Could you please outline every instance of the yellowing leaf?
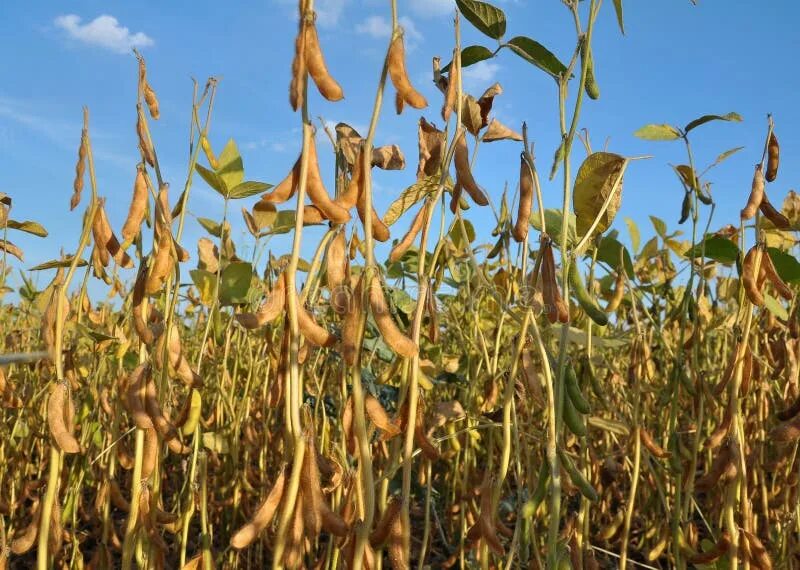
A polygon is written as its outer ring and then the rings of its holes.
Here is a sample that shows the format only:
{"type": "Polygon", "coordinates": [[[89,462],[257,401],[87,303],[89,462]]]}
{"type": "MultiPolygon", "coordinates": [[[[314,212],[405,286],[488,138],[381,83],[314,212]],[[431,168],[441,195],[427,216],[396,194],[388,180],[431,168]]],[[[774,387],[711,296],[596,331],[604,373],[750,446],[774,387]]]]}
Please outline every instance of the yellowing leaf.
{"type": "Polygon", "coordinates": [[[573,202],[576,219],[576,230],[579,237],[585,235],[600,212],[602,207],[615,185],[619,186],[607,209],[600,218],[599,222],[595,229],[595,233],[601,233],[609,228],[620,206],[622,190],[622,177],[627,160],[623,157],[614,153],[602,152],[596,152],[586,158],[578,171],[574,188],[573,202]]]}

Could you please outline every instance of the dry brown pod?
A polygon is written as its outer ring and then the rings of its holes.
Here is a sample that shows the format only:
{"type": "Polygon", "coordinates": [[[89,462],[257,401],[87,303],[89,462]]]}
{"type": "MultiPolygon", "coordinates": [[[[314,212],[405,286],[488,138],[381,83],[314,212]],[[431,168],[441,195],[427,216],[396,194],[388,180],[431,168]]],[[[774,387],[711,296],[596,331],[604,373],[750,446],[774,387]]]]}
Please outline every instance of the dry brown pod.
{"type": "Polygon", "coordinates": [[[475,203],[480,206],[485,206],[489,204],[488,199],[475,181],[470,168],[468,151],[466,141],[466,133],[462,130],[460,134],[456,134],[456,143],[454,157],[457,183],[467,192],[475,203]]]}
{"type": "Polygon", "coordinates": [[[754,217],[760,206],[764,196],[765,188],[765,181],[762,169],[762,165],[758,164],[755,168],[755,171],[752,183],[751,190],[747,203],[744,209],[741,210],[740,217],[744,220],[748,220],[754,217]]]}
{"type": "Polygon", "coordinates": [[[495,523],[495,514],[493,504],[492,492],[494,477],[487,471],[480,489],[480,511],[477,523],[480,529],[481,537],[495,554],[501,557],[505,555],[505,551],[497,535],[497,531],[495,523]]]}
{"type": "Polygon", "coordinates": [[[619,269],[616,273],[615,283],[611,298],[604,310],[608,313],[612,313],[618,309],[624,297],[625,289],[625,283],[622,269],[619,269]]]}
{"type": "Polygon", "coordinates": [[[644,428],[640,427],[639,429],[641,438],[643,444],[654,457],[661,459],[668,458],[671,454],[662,447],[656,443],[651,434],[644,428]]]}
{"type": "Polygon", "coordinates": [[[148,192],[143,165],[138,165],[134,185],[132,198],[127,217],[123,225],[121,232],[124,242],[125,248],[139,235],[146,212],[148,203],[148,192]]]}
{"type": "MultiPolygon", "coordinates": [[[[395,35],[390,46],[387,56],[387,61],[388,71],[392,82],[397,92],[397,101],[401,98],[403,103],[407,104],[416,109],[421,109],[427,106],[427,101],[419,92],[414,89],[408,77],[405,66],[405,52],[403,36],[402,32],[395,35]]],[[[400,114],[402,110],[402,105],[398,104],[397,112],[400,114]]]]}
{"type": "Polygon", "coordinates": [[[776,178],[778,173],[780,158],[780,148],[778,140],[774,132],[771,132],[768,144],[768,155],[767,170],[765,176],[767,182],[773,182],[776,178]]]}
{"type": "Polygon", "coordinates": [[[151,346],[155,340],[163,331],[163,324],[159,323],[148,324],[146,313],[148,305],[147,297],[145,293],[145,286],[147,278],[147,265],[141,264],[134,286],[132,293],[132,312],[134,328],[141,341],[147,346],[151,346]]]}
{"type": "Polygon", "coordinates": [[[305,2],[300,0],[300,20],[298,26],[298,32],[295,41],[295,51],[292,66],[292,77],[289,90],[289,98],[292,109],[296,111],[299,108],[303,106],[307,83],[308,71],[305,58],[305,28],[306,24],[303,7],[305,2]]]}
{"type": "Polygon", "coordinates": [[[520,196],[517,220],[512,229],[512,235],[517,242],[521,243],[526,239],[529,229],[534,191],[532,170],[526,158],[525,153],[520,154],[520,165],[519,190],[520,196]]]}
{"type": "Polygon", "coordinates": [[[552,250],[552,242],[548,236],[543,235],[541,241],[542,246],[541,257],[541,283],[544,305],[544,309],[549,321],[552,323],[559,322],[564,323],[569,322],[569,311],[567,305],[562,299],[556,277],[554,256],[552,250]]]}
{"type": "Polygon", "coordinates": [[[785,215],[774,207],[768,199],[768,198],[765,192],[759,207],[762,214],[774,225],[776,229],[783,230],[791,229],[791,222],[785,215]]]}
{"type": "Polygon", "coordinates": [[[308,149],[309,154],[308,163],[307,183],[306,188],[308,196],[314,205],[321,211],[325,218],[335,223],[345,223],[350,220],[350,215],[348,211],[338,203],[331,199],[325,187],[320,174],[315,139],[312,135],[308,149]]]}
{"type": "Polygon", "coordinates": [[[376,397],[371,394],[367,394],[364,402],[367,415],[374,425],[382,432],[381,436],[381,440],[387,440],[399,435],[401,431],[398,425],[391,419],[381,403],[376,397]]]}
{"type": "Polygon", "coordinates": [[[332,347],[336,342],[336,337],[326,329],[318,324],[313,317],[302,305],[296,295],[295,297],[298,323],[300,331],[304,338],[310,343],[316,346],[325,347],[332,347]]]}
{"type": "Polygon", "coordinates": [[[139,142],[139,146],[142,157],[151,167],[155,167],[155,154],[148,137],[145,125],[145,119],[141,108],[141,104],[137,104],[137,118],[136,129],[139,142]]]}
{"type": "Polygon", "coordinates": [[[763,271],[763,273],[776,290],[780,296],[787,300],[792,300],[793,296],[793,292],[779,276],[770,256],[768,252],[764,252],[761,257],[761,264],[763,271]]]}
{"type": "Polygon", "coordinates": [[[95,215],[95,220],[92,226],[96,247],[106,250],[119,266],[125,268],[133,268],[133,262],[129,255],[123,250],[117,238],[114,234],[106,215],[104,204],[104,199],[100,199],[95,215]]]}
{"type": "Polygon", "coordinates": [[[371,546],[377,549],[382,547],[389,537],[391,529],[400,514],[402,503],[400,497],[394,496],[388,503],[376,525],[375,529],[370,533],[369,540],[371,546]]]}
{"type": "Polygon", "coordinates": [[[362,337],[362,331],[361,322],[363,318],[364,304],[364,275],[361,275],[358,279],[349,303],[342,327],[342,356],[348,366],[354,366],[360,353],[362,337]]]}
{"type": "Polygon", "coordinates": [[[133,370],[125,379],[126,393],[125,403],[135,425],[140,429],[148,429],[153,427],[153,423],[145,408],[144,404],[146,387],[152,373],[152,369],[148,363],[142,363],[133,370]]]}
{"type": "Polygon", "coordinates": [[[410,533],[406,519],[402,514],[394,518],[389,530],[388,547],[389,559],[393,570],[409,570],[408,554],[406,545],[410,539],[410,533]]]}
{"type": "Polygon", "coordinates": [[[409,227],[409,228],[400,241],[395,244],[390,253],[389,257],[389,261],[394,263],[400,259],[410,248],[413,244],[414,240],[421,230],[427,217],[428,207],[427,202],[418,210],[409,227]]]}
{"type": "Polygon", "coordinates": [[[68,425],[65,418],[68,408],[72,405],[68,391],[69,389],[65,382],[57,382],[52,385],[47,404],[47,419],[50,432],[58,447],[65,453],[80,453],[81,447],[68,425]]]}
{"type": "Polygon", "coordinates": [[[371,282],[369,289],[370,304],[373,316],[380,332],[385,341],[392,351],[401,356],[409,359],[418,353],[418,347],[413,340],[400,331],[394,321],[384,295],[380,279],[374,278],[371,282]]]}
{"type": "Polygon", "coordinates": [[[290,199],[295,193],[299,183],[302,154],[296,161],[290,171],[284,179],[268,192],[261,196],[261,201],[267,203],[278,204],[283,203],[290,199]]]}
{"type": "Polygon", "coordinates": [[[286,285],[285,274],[282,272],[278,277],[272,290],[269,295],[262,303],[258,310],[254,313],[241,313],[235,315],[236,320],[246,329],[255,329],[275,320],[284,310],[286,306],[286,285]]]}
{"type": "MultiPolygon", "coordinates": [[[[380,242],[385,242],[389,240],[390,236],[390,230],[377,214],[373,202],[370,214],[372,234],[375,239],[380,242]]],[[[354,173],[354,180],[358,175],[358,193],[356,201],[356,206],[359,217],[363,225],[366,226],[367,213],[366,196],[366,184],[363,179],[364,175],[364,170],[357,175],[354,173]]],[[[363,168],[369,173],[369,165],[363,164],[366,162],[363,158],[360,162],[363,168]]]]}
{"type": "Polygon", "coordinates": [[[318,35],[313,19],[306,22],[303,31],[305,44],[303,48],[305,64],[321,95],[326,99],[333,102],[338,101],[344,98],[343,90],[336,80],[332,77],[327,68],[319,43],[318,35]]]}
{"type": "Polygon", "coordinates": [[[39,522],[41,512],[39,499],[35,499],[33,504],[30,509],[31,515],[31,521],[21,532],[17,533],[11,541],[10,550],[13,554],[18,555],[24,554],[30,550],[36,542],[38,536],[39,522]]]}
{"type": "Polygon", "coordinates": [[[70,202],[70,211],[74,210],[80,202],[84,183],[85,171],[88,148],[88,133],[85,127],[81,134],[81,138],[78,151],[78,157],[75,168],[75,178],[73,184],[73,193],[70,202]]]}
{"type": "Polygon", "coordinates": [[[158,462],[159,452],[159,442],[158,435],[155,429],[151,427],[145,430],[141,474],[142,479],[149,479],[153,473],[158,462]]]}
{"type": "Polygon", "coordinates": [[[346,249],[346,241],[343,230],[338,232],[331,241],[328,247],[325,263],[326,263],[326,273],[327,285],[330,292],[331,305],[335,312],[341,315],[346,313],[349,303],[350,296],[349,287],[348,270],[349,266],[346,249]]]}
{"type": "Polygon", "coordinates": [[[453,50],[453,57],[447,81],[447,88],[445,94],[445,98],[441,113],[443,120],[447,122],[455,108],[458,90],[458,85],[460,81],[460,67],[457,63],[458,55],[458,50],[453,50]]]}
{"type": "Polygon", "coordinates": [[[764,270],[763,258],[765,257],[760,247],[756,245],[751,248],[745,256],[742,266],[742,284],[748,299],[753,305],[760,306],[764,305],[764,298],[758,283],[760,275],[764,270]],[[758,272],[755,270],[758,265],[758,272]]]}

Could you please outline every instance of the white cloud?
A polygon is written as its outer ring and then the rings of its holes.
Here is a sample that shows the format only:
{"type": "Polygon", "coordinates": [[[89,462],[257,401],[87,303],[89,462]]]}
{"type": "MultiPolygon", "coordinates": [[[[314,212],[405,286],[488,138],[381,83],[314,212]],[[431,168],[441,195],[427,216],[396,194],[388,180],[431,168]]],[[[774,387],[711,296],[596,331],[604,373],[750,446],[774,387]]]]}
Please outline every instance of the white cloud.
{"type": "MultiPolygon", "coordinates": [[[[362,22],[356,25],[356,32],[378,39],[389,38],[392,32],[392,27],[390,21],[386,18],[382,16],[369,16],[362,22]]],[[[399,19],[399,23],[404,31],[404,39],[406,48],[412,49],[423,39],[423,35],[419,31],[411,18],[404,16],[399,19]]]]}
{"type": "Polygon", "coordinates": [[[410,0],[410,8],[418,15],[424,17],[435,17],[454,14],[455,8],[455,4],[454,0],[410,0]]]}
{"type": "Polygon", "coordinates": [[[500,68],[499,64],[487,61],[482,61],[462,69],[462,79],[465,84],[464,88],[475,89],[483,89],[488,88],[490,84],[494,82],[500,68]]]}
{"type": "Polygon", "coordinates": [[[379,16],[369,16],[362,23],[357,24],[356,29],[357,33],[365,34],[377,39],[384,38],[388,38],[392,30],[391,25],[386,18],[379,16]]]}
{"type": "Polygon", "coordinates": [[[335,27],[339,24],[339,20],[348,0],[318,0],[315,4],[315,9],[317,17],[317,21],[318,25],[324,28],[330,28],[335,27]]]}
{"type": "Polygon", "coordinates": [[[70,38],[87,44],[99,46],[114,52],[123,54],[128,52],[133,48],[141,48],[148,47],[154,44],[154,40],[142,32],[131,33],[129,29],[121,25],[115,17],[108,15],[100,15],[90,22],[85,24],[81,24],[81,18],[73,13],[56,17],[54,21],[55,26],[65,31],[70,38]]]}

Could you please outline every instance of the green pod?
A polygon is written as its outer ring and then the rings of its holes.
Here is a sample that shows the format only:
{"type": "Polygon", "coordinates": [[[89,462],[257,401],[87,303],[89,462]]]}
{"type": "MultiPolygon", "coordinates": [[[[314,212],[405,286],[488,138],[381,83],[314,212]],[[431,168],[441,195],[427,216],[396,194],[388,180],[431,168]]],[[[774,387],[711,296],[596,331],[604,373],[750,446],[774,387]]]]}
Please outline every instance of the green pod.
{"type": "Polygon", "coordinates": [[[593,502],[599,501],[599,496],[597,492],[591,484],[577,468],[568,455],[559,449],[558,451],[560,459],[572,482],[579,490],[584,497],[593,502]]]}
{"type": "Polygon", "coordinates": [[[545,497],[548,489],[548,483],[550,474],[549,465],[546,461],[543,461],[539,471],[537,482],[533,493],[530,498],[523,507],[523,517],[528,518],[532,517],[538,509],[545,497]]]}
{"type": "Polygon", "coordinates": [[[572,402],[573,401],[568,396],[563,398],[563,416],[564,422],[572,433],[579,437],[584,437],[587,433],[587,429],[582,415],[577,410],[572,402]]]}
{"type": "Polygon", "coordinates": [[[705,205],[709,205],[713,204],[713,198],[709,195],[704,193],[702,190],[698,189],[697,192],[697,196],[700,201],[705,205]]]}
{"type": "Polygon", "coordinates": [[[599,99],[600,93],[599,86],[596,80],[594,72],[593,57],[592,50],[584,45],[581,51],[583,57],[585,57],[586,72],[585,91],[586,93],[591,99],[595,100],[599,99]]]}
{"type": "Polygon", "coordinates": [[[549,176],[549,180],[553,180],[557,173],[560,165],[564,158],[565,153],[565,149],[563,139],[554,154],[553,161],[549,176]]]}
{"type": "Polygon", "coordinates": [[[567,394],[571,402],[577,411],[584,415],[590,413],[591,409],[589,404],[581,392],[577,377],[573,366],[571,362],[567,362],[565,374],[565,383],[567,394]]]}
{"type": "Polygon", "coordinates": [[[181,427],[181,433],[185,436],[190,436],[195,432],[201,415],[202,399],[199,390],[193,389],[190,396],[191,399],[190,404],[190,408],[185,422],[181,427]]]}
{"type": "Polygon", "coordinates": [[[690,194],[686,192],[682,203],[681,212],[681,216],[678,223],[683,224],[688,218],[691,213],[691,206],[692,208],[690,194]]]}
{"type": "Polygon", "coordinates": [[[608,317],[604,311],[600,309],[590,296],[584,284],[577,267],[577,262],[569,263],[568,277],[570,281],[570,285],[581,307],[592,320],[600,326],[606,326],[608,322],[608,317]]]}

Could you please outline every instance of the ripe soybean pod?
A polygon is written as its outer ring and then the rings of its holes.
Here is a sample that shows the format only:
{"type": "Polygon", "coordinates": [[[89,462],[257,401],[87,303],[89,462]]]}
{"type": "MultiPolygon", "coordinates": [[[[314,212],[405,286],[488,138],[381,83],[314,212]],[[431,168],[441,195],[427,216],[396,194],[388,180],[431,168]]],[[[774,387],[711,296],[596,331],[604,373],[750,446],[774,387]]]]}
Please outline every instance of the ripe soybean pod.
{"type": "Polygon", "coordinates": [[[773,182],[777,177],[780,159],[780,148],[778,140],[774,132],[770,133],[767,152],[768,154],[767,170],[765,176],[767,182],[773,182]]]}
{"type": "Polygon", "coordinates": [[[570,285],[581,307],[592,320],[599,326],[606,326],[608,323],[608,318],[606,314],[595,302],[589,294],[584,284],[577,266],[577,261],[573,260],[569,265],[568,275],[570,281],[570,285]]]}
{"type": "Polygon", "coordinates": [[[315,24],[312,20],[304,25],[304,52],[305,64],[321,95],[326,99],[333,102],[338,101],[344,98],[343,90],[339,84],[332,76],[327,68],[319,42],[318,36],[315,24]]]}
{"type": "Polygon", "coordinates": [[[518,213],[516,222],[512,229],[512,235],[519,244],[524,241],[528,234],[534,191],[532,169],[526,158],[525,153],[520,153],[520,164],[519,187],[520,195],[518,213]]]}
{"type": "MultiPolygon", "coordinates": [[[[389,75],[398,95],[398,99],[402,96],[403,103],[407,104],[416,109],[421,109],[427,106],[427,101],[413,86],[408,77],[405,66],[405,53],[403,35],[402,33],[397,33],[392,41],[387,56],[387,63],[389,75]]],[[[402,110],[402,105],[397,105],[398,115],[402,110]]]]}
{"type": "Polygon", "coordinates": [[[760,206],[764,196],[765,190],[765,179],[762,170],[762,165],[759,164],[755,166],[755,171],[751,187],[751,192],[748,198],[745,208],[741,210],[740,217],[744,220],[748,220],[754,217],[760,206]]]}

